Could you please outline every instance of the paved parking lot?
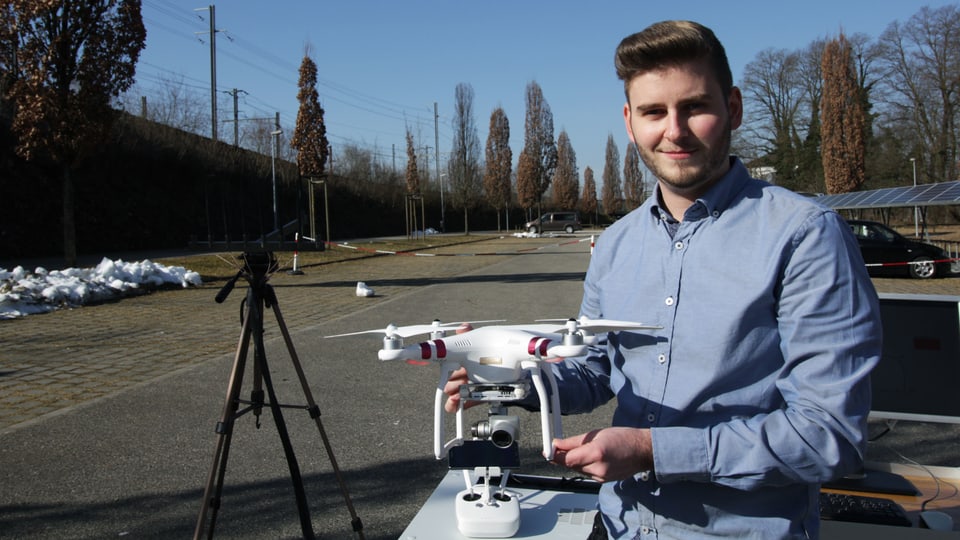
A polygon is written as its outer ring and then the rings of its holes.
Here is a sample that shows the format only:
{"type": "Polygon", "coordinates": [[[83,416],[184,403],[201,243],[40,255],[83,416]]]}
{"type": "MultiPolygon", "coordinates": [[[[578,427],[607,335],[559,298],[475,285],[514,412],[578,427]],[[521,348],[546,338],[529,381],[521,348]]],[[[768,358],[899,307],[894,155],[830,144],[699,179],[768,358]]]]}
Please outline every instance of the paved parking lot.
{"type": "MultiPolygon", "coordinates": [[[[222,305],[213,302],[221,283],[190,289],[166,291],[111,303],[0,322],[0,486],[0,538],[104,538],[114,536],[162,538],[190,536],[215,441],[212,425],[219,415],[240,328],[241,285],[222,305]]],[[[278,272],[271,279],[285,320],[305,364],[358,509],[367,526],[367,538],[396,538],[445,470],[430,456],[429,439],[435,371],[375,362],[376,340],[323,340],[324,335],[379,327],[387,322],[409,323],[468,318],[526,320],[575,314],[583,275],[589,260],[589,242],[572,239],[491,237],[483,242],[444,248],[438,257],[384,256],[307,268],[299,277],[278,272]],[[353,294],[357,281],[366,281],[378,295],[360,299],[353,294]],[[503,255],[465,256],[493,252],[503,255]]],[[[221,537],[245,537],[253,529],[258,537],[297,537],[297,517],[291,514],[292,498],[276,435],[265,415],[263,429],[238,432],[229,474],[221,537]]],[[[317,514],[318,531],[336,531],[327,538],[350,538],[347,520],[313,424],[290,422],[296,440],[311,449],[300,455],[317,514]]],[[[960,295],[960,277],[924,281],[893,279],[875,280],[881,292],[960,295]]],[[[270,313],[264,327],[282,388],[297,390],[270,313]]],[[[610,412],[600,411],[596,418],[570,419],[571,430],[608,420],[610,412]]]]}

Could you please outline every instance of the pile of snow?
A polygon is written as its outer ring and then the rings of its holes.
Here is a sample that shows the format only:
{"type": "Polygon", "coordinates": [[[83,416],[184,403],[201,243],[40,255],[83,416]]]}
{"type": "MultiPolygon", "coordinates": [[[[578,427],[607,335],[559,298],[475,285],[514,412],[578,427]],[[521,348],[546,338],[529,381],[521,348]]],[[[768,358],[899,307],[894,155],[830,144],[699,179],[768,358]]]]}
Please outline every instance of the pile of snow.
{"type": "Polygon", "coordinates": [[[185,287],[202,285],[202,280],[198,273],[179,267],[170,267],[147,260],[139,262],[127,262],[105,258],[95,267],[48,271],[41,266],[30,272],[19,266],[10,271],[0,267],[0,319],[8,319],[115,299],[170,284],[185,287]]]}

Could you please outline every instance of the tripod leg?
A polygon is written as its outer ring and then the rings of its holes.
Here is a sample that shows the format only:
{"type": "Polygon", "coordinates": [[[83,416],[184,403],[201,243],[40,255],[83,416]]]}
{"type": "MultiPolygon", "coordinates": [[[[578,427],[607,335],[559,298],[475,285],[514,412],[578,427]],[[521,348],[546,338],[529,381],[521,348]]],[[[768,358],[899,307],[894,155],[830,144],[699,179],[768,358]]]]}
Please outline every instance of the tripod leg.
{"type": "MultiPolygon", "coordinates": [[[[343,478],[328,437],[320,417],[320,410],[314,399],[306,379],[303,369],[284,321],[273,288],[267,285],[267,294],[288,351],[307,402],[309,414],[315,421],[342,495],[351,517],[351,525],[360,540],[364,540],[363,525],[354,508],[345,482],[343,478]]],[[[271,396],[271,402],[275,401],[271,396]]]]}
{"type": "MultiPolygon", "coordinates": [[[[265,355],[260,353],[256,357],[260,364],[260,371],[269,399],[269,406],[280,437],[290,472],[303,534],[305,539],[311,540],[315,538],[306,498],[301,474],[281,410],[272,381],[265,355]]],[[[262,350],[263,345],[262,340],[255,337],[256,346],[262,350]]]]}
{"type": "Polygon", "coordinates": [[[208,538],[212,538],[218,511],[234,423],[238,406],[244,370],[249,346],[249,342],[252,330],[250,308],[249,304],[243,322],[242,331],[228,385],[227,395],[221,417],[216,427],[218,440],[194,535],[194,540],[198,540],[202,537],[207,519],[207,512],[211,510],[208,538]]]}

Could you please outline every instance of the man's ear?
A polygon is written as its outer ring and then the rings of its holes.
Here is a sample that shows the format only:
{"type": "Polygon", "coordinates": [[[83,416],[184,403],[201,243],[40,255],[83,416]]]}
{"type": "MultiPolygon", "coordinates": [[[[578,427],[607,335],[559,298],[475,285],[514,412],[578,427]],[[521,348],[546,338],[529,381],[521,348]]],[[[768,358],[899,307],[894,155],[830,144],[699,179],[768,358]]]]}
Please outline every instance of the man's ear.
{"type": "Polygon", "coordinates": [[[735,86],[732,86],[728,100],[728,111],[730,118],[730,124],[731,130],[735,130],[739,128],[742,123],[743,115],[743,101],[741,92],[739,88],[735,86]]]}

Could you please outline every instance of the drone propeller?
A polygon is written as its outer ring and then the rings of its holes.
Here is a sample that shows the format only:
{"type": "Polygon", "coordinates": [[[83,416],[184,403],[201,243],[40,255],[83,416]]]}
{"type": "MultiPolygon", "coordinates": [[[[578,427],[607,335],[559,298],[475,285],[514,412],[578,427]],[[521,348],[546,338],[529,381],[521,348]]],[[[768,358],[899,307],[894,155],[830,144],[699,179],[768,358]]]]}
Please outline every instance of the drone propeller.
{"type": "Polygon", "coordinates": [[[325,338],[332,338],[366,334],[383,334],[387,337],[398,337],[405,338],[433,332],[441,331],[466,324],[483,323],[502,322],[502,320],[463,321],[459,322],[441,323],[439,320],[435,320],[429,324],[410,325],[399,327],[391,323],[384,329],[368,330],[328,336],[325,338]]]}
{"type": "Polygon", "coordinates": [[[574,333],[581,330],[593,333],[600,332],[606,332],[624,330],[660,329],[660,326],[646,324],[628,321],[623,321],[608,319],[591,319],[584,316],[577,319],[572,318],[566,319],[541,319],[537,322],[565,322],[562,326],[557,327],[555,331],[560,331],[565,330],[570,333],[574,333]]]}

